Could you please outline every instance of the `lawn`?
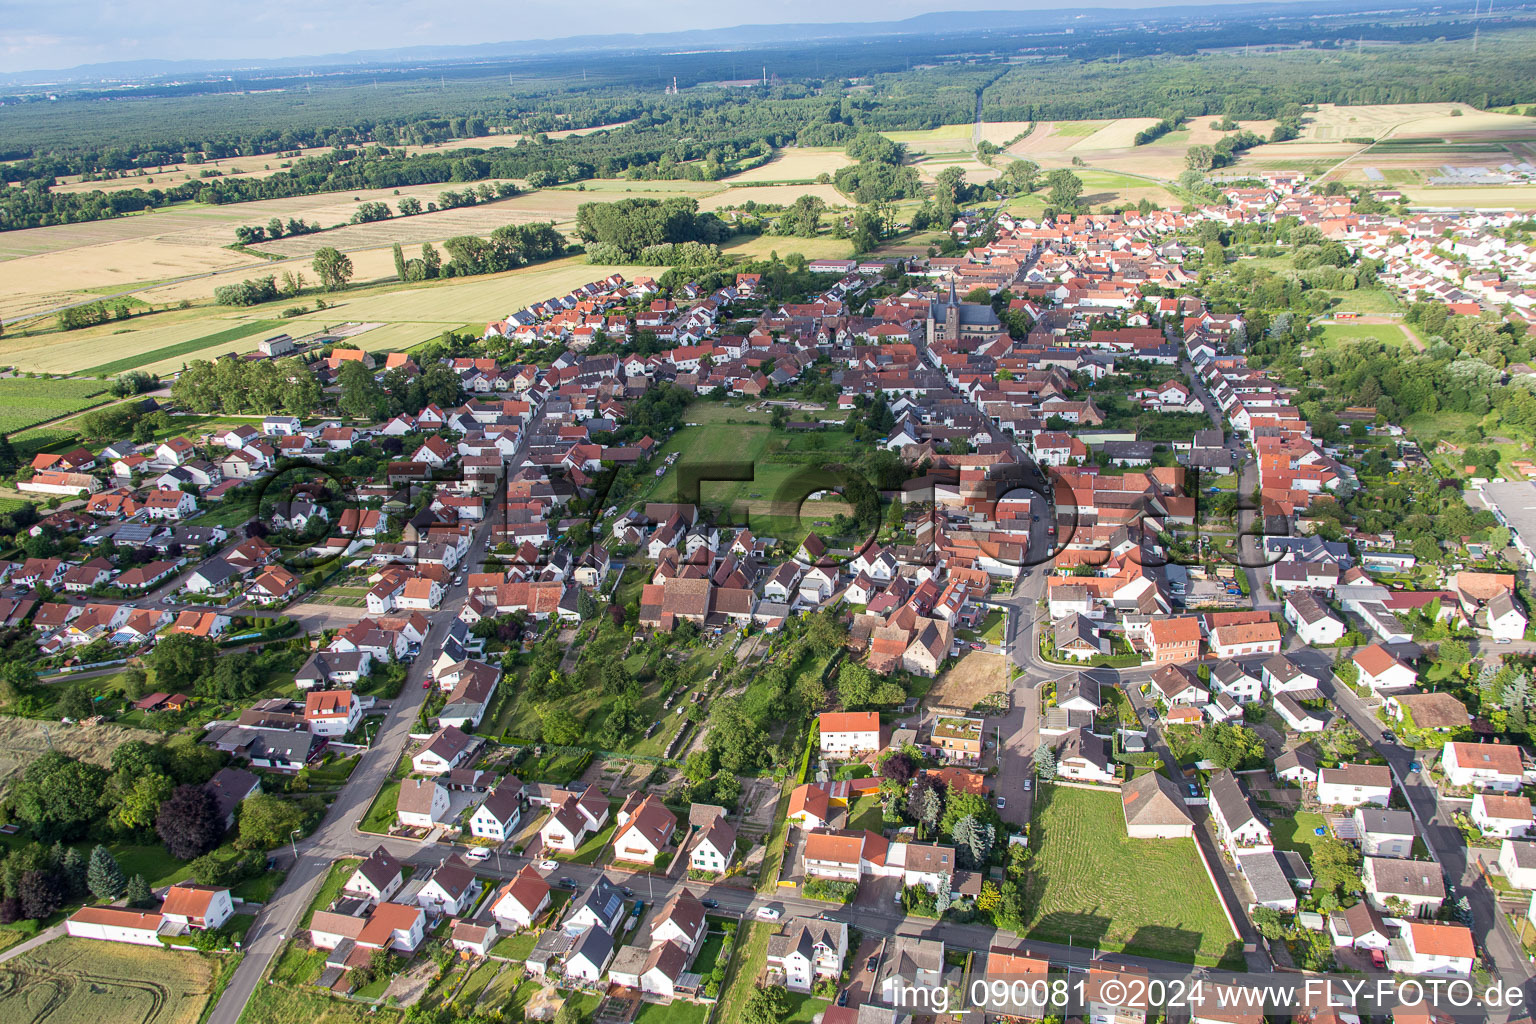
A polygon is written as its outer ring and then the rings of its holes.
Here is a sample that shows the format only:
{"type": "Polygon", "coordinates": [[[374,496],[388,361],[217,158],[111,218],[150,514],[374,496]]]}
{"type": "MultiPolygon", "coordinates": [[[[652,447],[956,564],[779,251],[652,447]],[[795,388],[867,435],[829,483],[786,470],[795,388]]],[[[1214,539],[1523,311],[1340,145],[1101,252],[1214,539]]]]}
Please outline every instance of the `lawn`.
{"type": "Polygon", "coordinates": [[[302,919],[301,928],[307,929],[315,911],[329,906],[341,892],[343,886],[361,861],[360,858],[348,858],[332,863],[327,875],[302,919]]]}
{"type": "Polygon", "coordinates": [[[1314,847],[1326,838],[1315,835],[1314,829],[1324,827],[1326,821],[1321,814],[1299,810],[1289,817],[1277,813],[1271,815],[1271,833],[1277,849],[1301,852],[1309,864],[1314,858],[1314,847]]]}
{"type": "Polygon", "coordinates": [[[739,939],[734,952],[731,970],[727,972],[726,985],[721,994],[719,1019],[728,1022],[739,1021],[746,1001],[756,986],[758,972],[766,962],[766,952],[769,939],[775,929],[767,924],[755,921],[745,925],[748,930],[744,942],[739,939]]]}
{"type": "Polygon", "coordinates": [[[707,1019],[708,1007],[703,1004],[690,1002],[682,999],[675,999],[672,1003],[665,1005],[650,1003],[643,1004],[635,1019],[635,1024],[702,1024],[707,1019]]]}
{"type": "Polygon", "coordinates": [[[390,1007],[348,1001],[327,995],[312,987],[303,988],[277,984],[256,986],[239,1019],[240,1024],[292,1024],[301,1020],[305,1024],[397,1024],[402,1018],[400,1011],[390,1007]]]}
{"type": "Polygon", "coordinates": [[[883,812],[880,799],[876,796],[857,797],[848,808],[848,829],[853,830],[866,830],[879,834],[883,826],[883,812]]]}
{"type": "Polygon", "coordinates": [[[233,969],[234,962],[190,952],[175,952],[74,938],[60,938],[0,966],[0,1020],[22,1022],[110,1021],[114,1024],[191,1024],[199,1021],[224,969],[233,969]]]}
{"type": "MultiPolygon", "coordinates": [[[[1390,347],[1399,347],[1411,344],[1413,340],[1407,329],[1401,325],[1393,324],[1327,323],[1321,326],[1322,335],[1314,344],[1320,351],[1356,342],[1379,342],[1390,347]]],[[[1347,302],[1343,308],[1349,308],[1347,302]]]]}
{"type": "Polygon", "coordinates": [[[94,366],[81,371],[81,375],[96,376],[109,376],[161,361],[173,359],[260,333],[281,332],[283,320],[258,320],[238,323],[223,330],[94,366]]]}
{"type": "Polygon", "coordinates": [[[589,865],[594,863],[607,847],[617,826],[617,822],[613,821],[604,830],[583,843],[574,855],[550,851],[548,855],[556,860],[577,864],[589,865]]]}
{"type": "Polygon", "coordinates": [[[396,818],[396,806],[401,785],[399,780],[391,779],[383,785],[370,806],[360,827],[361,831],[383,834],[388,833],[396,818]]]}
{"type": "Polygon", "coordinates": [[[1241,962],[1240,951],[1191,839],[1137,840],[1127,837],[1118,794],[1047,785],[1037,795],[1032,832],[1035,848],[1025,892],[1027,938],[1119,951],[1183,962],[1213,964],[1231,957],[1241,962]]]}
{"type": "Polygon", "coordinates": [[[0,381],[0,433],[8,434],[101,404],[108,400],[105,384],[98,381],[31,378],[7,378],[0,381]]]}

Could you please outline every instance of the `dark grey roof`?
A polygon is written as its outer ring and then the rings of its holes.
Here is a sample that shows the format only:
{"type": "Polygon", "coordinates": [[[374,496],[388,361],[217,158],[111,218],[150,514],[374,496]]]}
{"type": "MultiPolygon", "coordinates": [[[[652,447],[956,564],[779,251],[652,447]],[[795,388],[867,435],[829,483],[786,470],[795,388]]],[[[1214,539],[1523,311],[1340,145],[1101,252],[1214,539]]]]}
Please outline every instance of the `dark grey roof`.
{"type": "Polygon", "coordinates": [[[1387,836],[1399,836],[1412,837],[1416,835],[1415,821],[1411,812],[1388,810],[1371,807],[1360,807],[1355,811],[1362,829],[1366,833],[1387,836]]]}
{"type": "Polygon", "coordinates": [[[1210,778],[1209,789],[1211,801],[1217,808],[1230,830],[1235,830],[1251,820],[1256,820],[1257,816],[1234,774],[1229,770],[1223,769],[1210,778]]]}
{"type": "Polygon", "coordinates": [[[1277,857],[1270,851],[1240,854],[1236,859],[1253,892],[1257,902],[1265,904],[1295,899],[1295,894],[1277,857]]]}

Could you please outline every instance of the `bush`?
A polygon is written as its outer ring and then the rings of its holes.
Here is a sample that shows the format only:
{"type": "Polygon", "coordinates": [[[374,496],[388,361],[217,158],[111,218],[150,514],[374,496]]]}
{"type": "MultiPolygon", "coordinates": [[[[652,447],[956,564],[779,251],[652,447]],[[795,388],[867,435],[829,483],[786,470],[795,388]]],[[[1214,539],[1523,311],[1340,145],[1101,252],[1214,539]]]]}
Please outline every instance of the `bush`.
{"type": "Polygon", "coordinates": [[[810,879],[805,882],[802,888],[802,893],[806,898],[826,900],[846,904],[852,901],[857,892],[857,884],[850,882],[842,882],[820,879],[810,879]]]}

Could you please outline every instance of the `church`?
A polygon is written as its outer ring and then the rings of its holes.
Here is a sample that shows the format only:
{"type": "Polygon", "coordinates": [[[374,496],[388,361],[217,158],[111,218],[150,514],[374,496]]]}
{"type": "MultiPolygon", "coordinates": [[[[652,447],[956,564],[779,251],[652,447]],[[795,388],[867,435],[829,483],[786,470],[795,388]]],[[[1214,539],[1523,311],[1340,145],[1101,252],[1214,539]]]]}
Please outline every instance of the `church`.
{"type": "Polygon", "coordinates": [[[940,340],[953,342],[965,339],[989,340],[1000,336],[1005,328],[989,304],[961,303],[957,297],[955,278],[951,275],[947,297],[944,301],[935,301],[930,307],[930,315],[927,321],[927,340],[930,344],[940,340]]]}

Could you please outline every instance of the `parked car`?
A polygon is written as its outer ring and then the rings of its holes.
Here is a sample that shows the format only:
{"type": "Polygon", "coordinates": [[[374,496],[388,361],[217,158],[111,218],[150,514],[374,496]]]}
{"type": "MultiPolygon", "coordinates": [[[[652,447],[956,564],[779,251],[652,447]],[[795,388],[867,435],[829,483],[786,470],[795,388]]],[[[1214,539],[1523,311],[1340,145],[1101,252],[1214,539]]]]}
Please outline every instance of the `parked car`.
{"type": "Polygon", "coordinates": [[[1393,743],[1397,742],[1397,738],[1391,730],[1383,730],[1382,735],[1383,742],[1393,743]]]}
{"type": "Polygon", "coordinates": [[[703,906],[710,909],[717,909],[719,905],[718,901],[710,898],[707,898],[700,901],[703,906]]]}
{"type": "Polygon", "coordinates": [[[986,643],[979,641],[972,641],[970,644],[971,649],[976,650],[984,650],[986,647],[986,643]]]}
{"type": "Polygon", "coordinates": [[[491,850],[484,847],[474,847],[469,850],[467,856],[469,860],[478,861],[488,860],[491,856],[491,850]]]}
{"type": "Polygon", "coordinates": [[[423,689],[427,690],[431,688],[432,681],[430,677],[423,679],[423,689]]]}
{"type": "Polygon", "coordinates": [[[757,909],[755,916],[759,919],[767,921],[777,921],[781,916],[781,912],[773,907],[764,906],[757,909]]]}
{"type": "Polygon", "coordinates": [[[1412,761],[1409,766],[1409,772],[1415,774],[1422,772],[1422,767],[1421,763],[1417,761],[1412,761]]]}
{"type": "Polygon", "coordinates": [[[567,889],[576,890],[577,884],[574,879],[567,877],[562,877],[558,883],[559,887],[567,889]]]}
{"type": "Polygon", "coordinates": [[[839,1007],[846,1007],[848,1000],[848,989],[842,989],[837,996],[836,1005],[839,1007]]]}
{"type": "Polygon", "coordinates": [[[998,810],[1003,810],[1006,806],[1006,798],[1001,796],[996,798],[996,806],[998,810]]]}
{"type": "Polygon", "coordinates": [[[551,860],[545,860],[537,865],[538,869],[544,871],[552,871],[558,869],[558,862],[551,860]]]}
{"type": "Polygon", "coordinates": [[[878,955],[872,955],[867,958],[865,965],[865,971],[872,973],[875,971],[878,961],[878,955]]]}

